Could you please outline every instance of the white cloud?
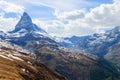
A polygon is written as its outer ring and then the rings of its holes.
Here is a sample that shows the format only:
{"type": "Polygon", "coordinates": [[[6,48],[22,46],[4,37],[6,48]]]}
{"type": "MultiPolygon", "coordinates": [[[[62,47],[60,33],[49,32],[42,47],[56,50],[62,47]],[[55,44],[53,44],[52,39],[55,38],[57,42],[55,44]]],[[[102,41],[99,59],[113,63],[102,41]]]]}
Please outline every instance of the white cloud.
{"type": "Polygon", "coordinates": [[[37,25],[39,25],[37,26],[45,30],[46,31],[48,31],[48,27],[45,25],[50,24],[49,22],[51,21],[41,21],[41,20],[37,18],[32,20],[34,24],[35,23],[37,25]]]}
{"type": "Polygon", "coordinates": [[[86,14],[86,19],[85,17],[86,23],[87,23],[91,25],[91,26],[98,27],[112,27],[120,25],[120,21],[119,23],[120,19],[119,16],[120,18],[120,7],[119,9],[120,5],[120,1],[118,2],[119,1],[115,2],[112,4],[103,4],[98,7],[97,7],[93,9],[92,8],[90,12],[86,14]]]}
{"type": "Polygon", "coordinates": [[[119,2],[120,0],[112,0],[115,2],[119,2]]]}
{"type": "Polygon", "coordinates": [[[16,24],[18,20],[19,19],[13,18],[6,18],[0,17],[0,30],[7,31],[5,30],[9,31],[13,29],[14,29],[14,27],[16,24]]]}
{"type": "Polygon", "coordinates": [[[90,34],[94,32],[95,32],[96,29],[93,27],[92,28],[88,26],[89,25],[83,22],[80,23],[80,20],[72,20],[74,21],[70,20],[66,23],[62,22],[64,21],[58,20],[46,21],[46,22],[38,20],[39,19],[35,19],[34,21],[33,19],[34,23],[35,23],[40,26],[41,26],[41,28],[47,31],[50,35],[54,36],[65,37],[75,35],[79,35],[77,36],[90,34]]]}
{"type": "Polygon", "coordinates": [[[72,10],[74,11],[64,12],[60,14],[54,14],[58,17],[56,18],[62,19],[66,19],[71,20],[80,19],[85,17],[85,11],[83,10],[72,10]]]}
{"type": "Polygon", "coordinates": [[[3,0],[0,0],[0,10],[3,10],[5,12],[12,12],[23,13],[24,9],[24,7],[11,3],[8,2],[3,0]]]}
{"type": "Polygon", "coordinates": [[[120,1],[116,0],[113,4],[102,4],[99,6],[95,8],[93,8],[88,12],[87,12],[83,10],[75,10],[67,12],[63,12],[63,13],[58,11],[57,10],[55,14],[58,19],[57,23],[58,22],[60,22],[55,24],[54,20],[51,24],[48,25],[50,25],[48,29],[48,32],[52,33],[52,35],[63,36],[80,35],[90,34],[92,33],[99,32],[103,32],[103,30],[101,30],[101,29],[109,27],[112,27],[120,25],[120,7],[119,9],[120,5],[120,1]],[[66,21],[67,23],[63,22],[66,21]]]}
{"type": "Polygon", "coordinates": [[[7,29],[7,31],[13,29],[19,19],[20,13],[21,15],[24,11],[24,7],[11,3],[8,2],[4,0],[0,0],[0,30],[2,30],[6,31],[7,29]],[[15,18],[8,16],[10,17],[6,18],[5,15],[9,13],[14,13],[19,17],[13,17],[15,18]]]}
{"type": "Polygon", "coordinates": [[[33,19],[34,24],[35,23],[39,26],[50,34],[50,35],[55,36],[60,36],[61,34],[61,36],[66,34],[65,30],[65,26],[63,22],[62,24],[62,22],[58,20],[46,21],[42,21],[38,19],[33,19]]]}

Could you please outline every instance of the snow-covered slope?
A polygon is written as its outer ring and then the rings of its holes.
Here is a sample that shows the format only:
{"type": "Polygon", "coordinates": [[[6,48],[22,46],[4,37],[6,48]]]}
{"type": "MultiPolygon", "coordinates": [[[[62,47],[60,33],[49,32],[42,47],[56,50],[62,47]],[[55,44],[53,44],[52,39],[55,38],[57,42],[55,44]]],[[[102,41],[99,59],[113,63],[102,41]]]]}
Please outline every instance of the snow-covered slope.
{"type": "Polygon", "coordinates": [[[29,51],[25,49],[21,48],[21,47],[6,41],[2,40],[0,40],[0,50],[3,49],[9,50],[13,50],[14,52],[17,51],[22,54],[26,55],[30,55],[33,54],[29,51]]]}
{"type": "Polygon", "coordinates": [[[107,54],[109,47],[119,42],[120,40],[120,26],[118,26],[116,27],[111,30],[107,31],[104,33],[100,34],[96,34],[96,33],[92,35],[88,36],[81,36],[83,37],[74,36],[70,38],[64,38],[64,40],[60,42],[62,45],[70,49],[78,51],[83,51],[94,54],[100,56],[105,56],[103,55],[107,54]],[[66,41],[68,42],[65,42],[66,41]]]}
{"type": "Polygon", "coordinates": [[[30,35],[30,33],[34,35],[35,34],[40,34],[37,36],[42,35],[47,36],[48,35],[49,36],[46,31],[45,31],[33,23],[29,15],[25,12],[24,11],[23,15],[17,25],[16,25],[14,30],[13,31],[9,31],[10,34],[9,35],[13,37],[20,37],[24,36],[29,33],[30,35]]]}
{"type": "Polygon", "coordinates": [[[1,31],[0,34],[1,32],[0,37],[1,39],[6,40],[12,43],[22,46],[24,46],[32,42],[36,43],[39,44],[37,43],[44,45],[58,45],[58,43],[57,43],[53,40],[52,40],[50,35],[45,31],[44,30],[33,23],[32,20],[29,15],[25,12],[24,11],[23,15],[22,15],[20,20],[15,27],[16,28],[12,31],[9,31],[9,32],[5,34],[5,33],[1,31]]]}

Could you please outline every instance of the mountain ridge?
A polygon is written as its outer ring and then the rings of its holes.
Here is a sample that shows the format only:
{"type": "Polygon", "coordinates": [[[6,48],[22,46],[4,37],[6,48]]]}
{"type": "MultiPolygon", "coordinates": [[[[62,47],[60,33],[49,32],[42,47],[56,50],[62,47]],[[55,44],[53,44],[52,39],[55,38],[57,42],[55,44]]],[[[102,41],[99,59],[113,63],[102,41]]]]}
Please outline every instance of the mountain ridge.
{"type": "Polygon", "coordinates": [[[65,48],[73,49],[73,51],[76,47],[77,51],[82,51],[93,54],[97,55],[101,57],[107,54],[108,50],[108,48],[116,43],[118,43],[120,40],[119,35],[120,37],[120,26],[116,26],[116,27],[112,29],[105,32],[106,33],[98,34],[96,33],[92,35],[79,37],[74,38],[75,36],[70,38],[63,38],[66,40],[71,42],[71,44],[67,43],[63,40],[63,42],[61,41],[60,43],[61,45],[67,47],[65,48]],[[73,44],[72,45],[72,46],[69,45],[73,44]]]}
{"type": "Polygon", "coordinates": [[[39,31],[43,33],[48,33],[42,29],[34,24],[33,24],[32,20],[29,15],[25,12],[24,12],[20,20],[17,25],[16,25],[14,30],[13,31],[9,31],[9,33],[13,33],[17,32],[22,29],[24,29],[30,32],[33,31],[39,31]]]}
{"type": "MultiPolygon", "coordinates": [[[[34,53],[34,56],[35,60],[40,61],[41,61],[50,68],[58,72],[66,77],[67,79],[72,80],[105,80],[111,77],[112,75],[115,78],[119,79],[118,75],[117,74],[117,70],[113,68],[112,67],[112,66],[108,64],[110,63],[106,64],[107,62],[99,60],[99,58],[91,54],[88,54],[80,52],[75,52],[62,46],[58,43],[52,39],[47,36],[46,36],[42,34],[37,33],[36,29],[28,29],[29,32],[26,31],[28,30],[21,31],[21,29],[23,29],[27,27],[34,28],[34,23],[31,22],[31,18],[30,20],[28,18],[27,24],[21,24],[21,20],[18,22],[17,27],[20,21],[20,24],[17,30],[15,28],[12,33],[6,34],[8,35],[4,38],[2,39],[11,42],[13,44],[19,45],[20,46],[25,49],[29,50],[29,51],[34,53]],[[24,34],[20,36],[15,36],[18,34],[22,34],[20,33],[24,33],[24,34]],[[100,75],[101,72],[105,74],[107,76],[100,75]],[[93,75],[97,75],[97,79],[96,76],[93,75]],[[115,76],[113,75],[117,75],[117,77],[115,76]],[[30,26],[28,25],[29,23],[30,25],[30,26]],[[104,63],[104,67],[103,65],[104,63]],[[107,74],[108,73],[110,74],[107,74]]],[[[24,22],[22,23],[26,23],[26,21],[27,20],[23,20],[24,22]]],[[[30,18],[28,15],[26,16],[29,18],[30,18]]],[[[35,64],[38,65],[40,64],[35,64]]],[[[22,17],[24,17],[23,15],[22,17]]],[[[83,40],[84,42],[84,39],[83,40]]]]}

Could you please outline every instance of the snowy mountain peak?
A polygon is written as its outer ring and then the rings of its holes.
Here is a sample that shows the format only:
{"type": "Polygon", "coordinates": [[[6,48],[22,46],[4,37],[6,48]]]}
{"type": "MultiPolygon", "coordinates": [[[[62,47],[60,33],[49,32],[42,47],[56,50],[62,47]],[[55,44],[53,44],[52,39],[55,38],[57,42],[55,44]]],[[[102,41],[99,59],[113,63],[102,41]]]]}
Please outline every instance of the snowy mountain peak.
{"type": "Polygon", "coordinates": [[[30,16],[25,12],[24,12],[20,20],[15,27],[16,28],[12,31],[8,32],[9,34],[9,36],[16,37],[22,37],[28,35],[32,35],[36,37],[45,36],[49,36],[46,31],[45,31],[32,22],[32,20],[30,16]]]}
{"type": "Polygon", "coordinates": [[[112,28],[118,30],[119,29],[120,31],[120,26],[116,26],[115,28],[112,28]]]}
{"type": "Polygon", "coordinates": [[[116,26],[116,27],[109,31],[107,32],[114,33],[119,33],[120,31],[120,26],[116,26]]]}
{"type": "Polygon", "coordinates": [[[17,25],[16,25],[14,30],[9,32],[11,33],[15,33],[20,31],[21,33],[21,29],[22,30],[26,31],[25,30],[28,32],[33,32],[38,31],[36,32],[47,33],[42,29],[38,27],[38,26],[33,23],[32,24],[32,20],[30,16],[25,12],[24,12],[20,20],[17,25]]]}
{"type": "Polygon", "coordinates": [[[26,18],[30,20],[31,20],[31,23],[32,21],[29,15],[25,12],[24,11],[22,18],[26,18]]]}

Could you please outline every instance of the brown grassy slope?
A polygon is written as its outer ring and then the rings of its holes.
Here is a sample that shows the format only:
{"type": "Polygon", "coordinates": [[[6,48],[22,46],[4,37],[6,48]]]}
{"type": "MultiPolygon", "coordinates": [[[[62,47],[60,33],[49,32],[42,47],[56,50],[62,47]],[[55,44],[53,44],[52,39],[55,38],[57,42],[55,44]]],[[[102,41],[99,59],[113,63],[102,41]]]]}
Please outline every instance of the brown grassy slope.
{"type": "Polygon", "coordinates": [[[66,79],[57,73],[51,70],[41,63],[36,61],[29,57],[21,55],[19,53],[17,54],[16,52],[8,50],[7,51],[5,50],[0,49],[0,80],[66,80],[66,79]]]}

